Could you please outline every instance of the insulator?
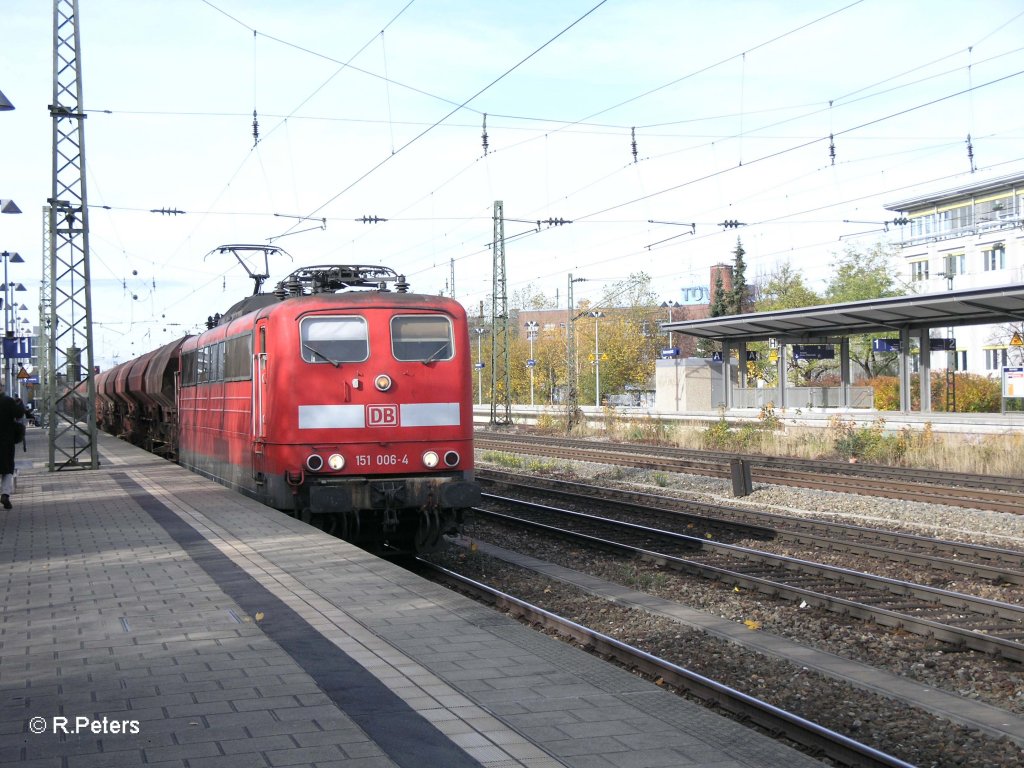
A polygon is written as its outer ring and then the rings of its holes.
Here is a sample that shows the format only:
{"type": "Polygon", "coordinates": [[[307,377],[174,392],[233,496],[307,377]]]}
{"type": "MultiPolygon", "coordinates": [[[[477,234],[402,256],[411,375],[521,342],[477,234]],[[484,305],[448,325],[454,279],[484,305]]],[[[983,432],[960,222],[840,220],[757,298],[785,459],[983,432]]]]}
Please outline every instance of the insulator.
{"type": "Polygon", "coordinates": [[[405,275],[399,275],[395,283],[395,290],[400,293],[405,293],[409,291],[410,285],[406,280],[405,275]]]}

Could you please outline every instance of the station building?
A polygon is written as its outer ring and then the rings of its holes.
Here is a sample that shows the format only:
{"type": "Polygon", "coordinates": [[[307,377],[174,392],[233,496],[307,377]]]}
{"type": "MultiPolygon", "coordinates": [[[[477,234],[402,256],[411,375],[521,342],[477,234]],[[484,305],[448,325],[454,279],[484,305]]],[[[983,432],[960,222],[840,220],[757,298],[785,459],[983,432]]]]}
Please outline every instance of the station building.
{"type": "MultiPolygon", "coordinates": [[[[885,208],[898,214],[900,225],[900,250],[908,281],[918,294],[931,294],[953,290],[1000,287],[1024,283],[1024,172],[890,203],[885,208]]],[[[998,375],[1002,367],[1021,363],[1011,352],[1014,332],[1022,331],[1023,319],[1016,325],[983,325],[954,328],[950,333],[956,341],[956,352],[931,352],[930,368],[943,368],[950,364],[957,370],[986,375],[998,375]]],[[[948,335],[940,329],[932,329],[932,337],[948,335]]]]}

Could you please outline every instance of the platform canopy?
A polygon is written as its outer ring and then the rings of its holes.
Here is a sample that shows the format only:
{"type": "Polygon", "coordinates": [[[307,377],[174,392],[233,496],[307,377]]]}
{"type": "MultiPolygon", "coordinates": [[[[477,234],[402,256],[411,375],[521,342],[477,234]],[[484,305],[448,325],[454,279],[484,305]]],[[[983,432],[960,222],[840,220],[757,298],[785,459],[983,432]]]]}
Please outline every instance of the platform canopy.
{"type": "Polygon", "coordinates": [[[898,330],[915,330],[931,328],[1004,323],[1024,320],[1024,283],[1009,286],[958,290],[922,295],[914,295],[700,319],[661,324],[664,330],[704,338],[737,343],[757,341],[780,337],[794,341],[898,330]]]}

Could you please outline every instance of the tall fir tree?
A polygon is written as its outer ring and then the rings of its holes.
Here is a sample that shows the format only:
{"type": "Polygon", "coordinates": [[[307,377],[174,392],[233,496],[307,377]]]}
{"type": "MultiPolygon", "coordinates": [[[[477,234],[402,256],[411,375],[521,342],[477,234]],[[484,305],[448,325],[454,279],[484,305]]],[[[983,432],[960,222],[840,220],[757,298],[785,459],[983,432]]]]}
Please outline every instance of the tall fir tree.
{"type": "Polygon", "coordinates": [[[729,298],[726,294],[720,272],[716,273],[714,284],[712,290],[712,298],[710,306],[710,317],[718,317],[730,314],[730,305],[729,298]]]}
{"type": "Polygon", "coordinates": [[[737,237],[737,243],[734,252],[734,263],[732,279],[732,288],[727,299],[730,314],[742,314],[748,307],[748,291],[745,279],[745,272],[746,266],[744,258],[745,252],[739,237],[737,237]]]}

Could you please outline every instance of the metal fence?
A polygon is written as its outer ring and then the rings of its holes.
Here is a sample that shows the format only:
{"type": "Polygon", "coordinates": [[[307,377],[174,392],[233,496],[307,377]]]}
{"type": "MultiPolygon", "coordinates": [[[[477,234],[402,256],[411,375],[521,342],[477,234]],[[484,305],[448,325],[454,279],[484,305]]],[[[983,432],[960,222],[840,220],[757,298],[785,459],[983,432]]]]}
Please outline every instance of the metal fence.
{"type": "MultiPolygon", "coordinates": [[[[842,407],[842,387],[787,387],[785,392],[787,408],[835,408],[842,407]]],[[[770,403],[780,408],[778,388],[733,388],[733,408],[760,408],[770,403]]],[[[849,386],[848,407],[870,409],[874,407],[874,390],[870,387],[849,386]]]]}

